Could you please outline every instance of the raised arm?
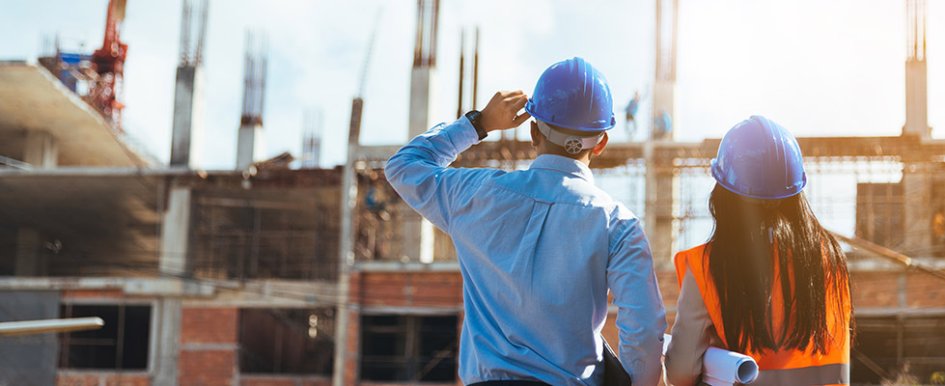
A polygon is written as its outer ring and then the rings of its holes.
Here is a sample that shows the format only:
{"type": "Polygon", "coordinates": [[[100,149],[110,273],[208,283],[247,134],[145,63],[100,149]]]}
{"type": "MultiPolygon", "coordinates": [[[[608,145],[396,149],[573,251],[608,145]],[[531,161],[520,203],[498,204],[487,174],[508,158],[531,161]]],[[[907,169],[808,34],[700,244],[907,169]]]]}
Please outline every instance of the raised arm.
{"type": "Polygon", "coordinates": [[[655,275],[653,260],[647,239],[640,227],[639,221],[627,209],[620,207],[612,220],[613,228],[610,244],[610,258],[607,275],[608,285],[613,295],[614,304],[618,307],[617,325],[619,332],[619,354],[621,362],[630,375],[635,386],[654,386],[658,384],[662,370],[661,360],[663,334],[666,328],[665,311],[655,275]]]}
{"type": "MultiPolygon", "coordinates": [[[[447,168],[459,154],[480,141],[476,128],[467,118],[463,117],[448,125],[440,124],[413,139],[390,158],[385,168],[385,173],[389,182],[406,203],[441,229],[448,230],[449,214],[452,203],[460,199],[462,195],[472,193],[471,187],[480,181],[490,171],[475,171],[447,168]]],[[[520,91],[498,92],[482,111],[479,121],[482,127],[486,132],[516,127],[529,118],[528,113],[517,114],[527,100],[527,96],[520,91]]]]}

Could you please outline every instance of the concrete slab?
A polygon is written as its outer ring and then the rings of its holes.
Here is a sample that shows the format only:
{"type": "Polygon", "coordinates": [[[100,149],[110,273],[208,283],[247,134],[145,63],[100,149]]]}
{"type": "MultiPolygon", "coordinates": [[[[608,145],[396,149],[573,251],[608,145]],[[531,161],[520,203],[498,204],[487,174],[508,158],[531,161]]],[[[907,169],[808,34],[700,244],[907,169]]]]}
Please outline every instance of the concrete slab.
{"type": "Polygon", "coordinates": [[[59,147],[58,166],[102,166],[147,167],[155,164],[148,156],[136,151],[90,106],[64,86],[44,68],[35,65],[16,62],[0,62],[0,106],[0,142],[9,143],[5,138],[12,137],[21,138],[27,132],[39,131],[50,133],[59,147]]]}

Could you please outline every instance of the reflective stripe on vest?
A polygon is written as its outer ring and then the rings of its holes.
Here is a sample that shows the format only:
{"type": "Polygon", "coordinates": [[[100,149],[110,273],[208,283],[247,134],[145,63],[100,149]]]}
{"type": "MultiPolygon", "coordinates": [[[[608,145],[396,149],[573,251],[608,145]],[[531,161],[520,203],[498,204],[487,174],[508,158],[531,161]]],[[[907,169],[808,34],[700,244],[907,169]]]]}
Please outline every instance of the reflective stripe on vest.
{"type": "Polygon", "coordinates": [[[833,364],[828,365],[776,370],[764,370],[760,372],[756,381],[752,383],[752,386],[806,385],[845,385],[849,384],[849,380],[850,368],[849,364],[833,364]]]}
{"type": "MultiPolygon", "coordinates": [[[[752,385],[814,385],[849,384],[850,342],[849,326],[851,309],[846,309],[844,320],[835,320],[836,313],[831,310],[836,304],[836,294],[831,294],[827,300],[827,325],[833,332],[825,354],[815,354],[810,349],[802,351],[796,349],[744,353],[755,359],[761,370],[758,380],[752,385]]],[[[725,339],[719,298],[708,268],[708,258],[706,244],[677,253],[674,260],[678,281],[681,286],[687,270],[691,273],[702,297],[716,333],[725,349],[728,344],[725,339]]],[[[772,310],[776,311],[782,309],[782,301],[779,291],[772,291],[772,310]]],[[[776,271],[772,283],[774,289],[780,288],[779,276],[776,271]]],[[[846,298],[844,303],[849,307],[849,294],[841,294],[846,298]]],[[[777,271],[778,264],[772,264],[777,271]]]]}

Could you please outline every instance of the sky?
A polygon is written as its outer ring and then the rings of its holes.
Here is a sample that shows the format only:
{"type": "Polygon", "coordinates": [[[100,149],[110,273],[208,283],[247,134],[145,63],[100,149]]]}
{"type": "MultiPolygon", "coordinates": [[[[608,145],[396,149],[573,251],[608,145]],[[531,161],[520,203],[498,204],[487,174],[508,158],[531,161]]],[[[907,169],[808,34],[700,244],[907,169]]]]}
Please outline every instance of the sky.
{"type": "MultiPolygon", "coordinates": [[[[676,100],[676,138],[685,142],[720,136],[731,126],[753,114],[767,115],[800,136],[897,135],[904,121],[905,1],[884,0],[680,0],[676,100]]],[[[364,89],[365,106],[361,142],[365,144],[398,144],[407,141],[408,104],[416,3],[412,0],[211,0],[205,56],[205,127],[198,165],[205,169],[233,168],[242,96],[244,33],[248,28],[265,31],[269,39],[269,72],[264,111],[266,155],[301,152],[303,112],[312,109],[323,111],[322,165],[330,166],[343,162],[351,98],[356,95],[372,29],[378,31],[364,89]]],[[[498,89],[521,89],[529,93],[546,66],[573,56],[582,56],[605,73],[613,91],[619,126],[624,126],[619,112],[637,89],[646,97],[654,81],[654,0],[517,0],[442,0],[438,64],[432,107],[438,122],[455,119],[460,29],[481,27],[479,108],[498,89]]],[[[174,80],[178,56],[181,0],[129,0],[121,38],[130,46],[125,70],[124,129],[161,160],[169,159],[174,80]]],[[[44,39],[58,34],[66,46],[93,50],[101,45],[107,0],[0,0],[0,60],[19,59],[33,60],[44,53],[44,39]]],[[[945,138],[945,0],[928,1],[929,118],[934,138],[945,138]]],[[[619,129],[613,132],[612,141],[640,140],[619,129]]],[[[650,104],[644,98],[639,121],[648,123],[650,104]]]]}

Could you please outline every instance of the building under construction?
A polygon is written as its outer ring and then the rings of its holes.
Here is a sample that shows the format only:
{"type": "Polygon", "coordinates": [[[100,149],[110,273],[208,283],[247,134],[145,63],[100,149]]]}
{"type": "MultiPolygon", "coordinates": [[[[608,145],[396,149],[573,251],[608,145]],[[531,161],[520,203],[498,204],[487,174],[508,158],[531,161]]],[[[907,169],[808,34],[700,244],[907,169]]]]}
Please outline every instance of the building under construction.
{"type": "MultiPolygon", "coordinates": [[[[90,54],[59,51],[37,62],[0,62],[0,228],[0,313],[3,321],[96,316],[106,320],[101,330],[19,337],[0,337],[0,385],[456,385],[458,342],[463,316],[461,275],[449,237],[403,204],[384,178],[383,164],[398,147],[360,145],[362,99],[353,100],[346,164],[332,169],[316,169],[318,157],[293,169],[291,154],[260,160],[267,59],[264,33],[248,33],[242,114],[231,124],[239,139],[236,170],[196,170],[202,124],[203,54],[208,8],[206,1],[184,0],[175,95],[170,164],[163,165],[137,148],[121,129],[121,71],[128,47],[119,39],[125,1],[111,0],[103,47],[90,54]]],[[[850,258],[857,331],[853,354],[853,383],[877,384],[907,371],[926,384],[945,370],[945,141],[929,138],[923,0],[906,0],[911,20],[906,70],[906,121],[898,137],[799,137],[811,183],[807,193],[816,213],[842,240],[850,258]]],[[[690,143],[673,140],[677,0],[657,0],[656,69],[652,98],[654,122],[645,142],[612,144],[592,165],[600,185],[642,217],[651,241],[665,304],[672,319],[678,292],[671,252],[701,243],[712,223],[706,203],[713,181],[707,169],[720,140],[690,143]]],[[[410,96],[409,136],[413,137],[445,117],[430,117],[431,79],[436,79],[439,0],[418,0],[410,96]]],[[[529,144],[508,136],[473,147],[456,162],[458,166],[520,168],[536,155],[529,144]]],[[[478,88],[478,30],[471,54],[460,60],[458,114],[476,107],[478,88]]],[[[306,153],[318,154],[317,118],[307,118],[306,153]]],[[[604,335],[616,343],[616,330],[610,317],[604,335]]]]}

